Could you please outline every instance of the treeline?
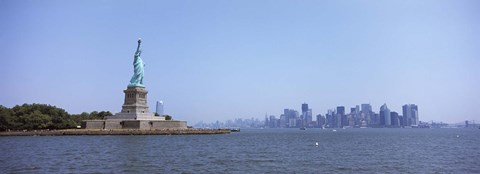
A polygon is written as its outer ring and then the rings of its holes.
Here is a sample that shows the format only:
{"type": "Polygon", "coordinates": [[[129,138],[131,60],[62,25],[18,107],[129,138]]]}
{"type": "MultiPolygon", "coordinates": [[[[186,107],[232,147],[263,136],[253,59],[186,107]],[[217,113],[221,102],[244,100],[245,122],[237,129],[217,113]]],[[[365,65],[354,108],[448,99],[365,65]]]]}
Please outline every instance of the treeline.
{"type": "Polygon", "coordinates": [[[75,114],[71,115],[71,119],[75,122],[77,126],[81,125],[81,121],[84,120],[95,120],[100,119],[100,120],[107,116],[111,116],[113,115],[111,112],[107,111],[102,111],[100,112],[94,111],[90,113],[84,112],[80,114],[75,114]]]}
{"type": "Polygon", "coordinates": [[[58,108],[54,106],[43,104],[24,104],[22,105],[18,105],[12,108],[8,108],[0,105],[0,131],[11,130],[27,130],[50,129],[61,129],[74,128],[80,125],[82,120],[93,119],[102,119],[106,116],[110,116],[113,114],[108,111],[103,111],[99,112],[95,111],[90,113],[85,112],[81,114],[77,114],[71,115],[62,108],[58,108]]]}

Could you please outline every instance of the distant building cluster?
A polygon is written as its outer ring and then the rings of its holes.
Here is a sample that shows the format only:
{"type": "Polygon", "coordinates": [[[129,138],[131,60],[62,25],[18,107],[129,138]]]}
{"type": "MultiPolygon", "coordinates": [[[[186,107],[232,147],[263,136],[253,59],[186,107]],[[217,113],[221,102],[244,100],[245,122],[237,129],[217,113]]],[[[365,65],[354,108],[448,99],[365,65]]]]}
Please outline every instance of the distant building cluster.
{"type": "Polygon", "coordinates": [[[465,128],[479,128],[480,130],[480,124],[476,123],[475,124],[475,120],[469,120],[471,121],[467,120],[465,122],[465,128]]]}
{"type": "Polygon", "coordinates": [[[206,123],[202,122],[202,121],[194,125],[194,127],[199,128],[260,128],[264,127],[264,122],[257,118],[244,119],[240,118],[237,118],[233,120],[228,120],[224,122],[218,121],[211,123],[206,123]]]}
{"type": "Polygon", "coordinates": [[[350,112],[348,114],[344,106],[339,106],[334,109],[329,109],[325,115],[320,114],[316,115],[316,121],[313,121],[312,110],[305,102],[301,106],[301,113],[293,109],[285,109],[278,119],[275,115],[265,116],[265,127],[272,128],[326,128],[363,127],[389,127],[393,128],[408,127],[418,127],[420,124],[418,113],[418,106],[414,104],[406,104],[402,106],[402,115],[400,115],[396,112],[392,111],[384,103],[380,108],[379,114],[374,112],[370,104],[363,104],[350,108],[350,112]]]}

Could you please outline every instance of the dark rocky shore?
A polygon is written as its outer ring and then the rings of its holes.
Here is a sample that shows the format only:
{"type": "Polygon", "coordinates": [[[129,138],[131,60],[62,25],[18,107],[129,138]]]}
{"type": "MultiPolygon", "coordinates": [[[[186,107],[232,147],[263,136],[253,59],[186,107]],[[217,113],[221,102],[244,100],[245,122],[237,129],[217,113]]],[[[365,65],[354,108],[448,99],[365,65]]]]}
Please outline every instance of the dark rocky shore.
{"type": "Polygon", "coordinates": [[[23,131],[10,131],[0,132],[0,136],[63,136],[86,135],[196,135],[217,134],[229,134],[231,131],[228,129],[179,129],[149,130],[127,129],[114,129],[110,130],[98,129],[65,129],[63,130],[45,130],[23,131]]]}

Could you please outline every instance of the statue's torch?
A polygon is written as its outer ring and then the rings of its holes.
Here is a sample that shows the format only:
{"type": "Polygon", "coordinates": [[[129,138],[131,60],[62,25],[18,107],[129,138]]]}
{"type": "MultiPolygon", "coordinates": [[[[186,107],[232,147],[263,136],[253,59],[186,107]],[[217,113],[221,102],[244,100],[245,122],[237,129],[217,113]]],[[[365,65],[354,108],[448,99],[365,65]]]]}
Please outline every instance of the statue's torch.
{"type": "Polygon", "coordinates": [[[141,38],[138,39],[138,40],[137,53],[139,50],[141,42],[141,38]]]}

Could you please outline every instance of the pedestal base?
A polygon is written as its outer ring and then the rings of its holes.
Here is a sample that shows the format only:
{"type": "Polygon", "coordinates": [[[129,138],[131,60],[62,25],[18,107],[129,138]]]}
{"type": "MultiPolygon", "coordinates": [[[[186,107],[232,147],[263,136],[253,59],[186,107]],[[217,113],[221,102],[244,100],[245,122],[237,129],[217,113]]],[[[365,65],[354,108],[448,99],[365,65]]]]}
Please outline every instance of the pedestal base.
{"type": "Polygon", "coordinates": [[[106,120],[86,120],[82,121],[82,128],[87,129],[135,129],[150,130],[173,129],[187,129],[187,123],[184,121],[171,121],[173,120],[166,121],[165,117],[157,116],[149,112],[149,108],[147,102],[147,96],[148,92],[142,84],[142,86],[136,85],[131,86],[129,85],[125,91],[124,89],[125,96],[124,105],[123,103],[121,112],[116,114],[112,116],[108,116],[104,118],[106,120]]]}
{"type": "Polygon", "coordinates": [[[86,120],[82,121],[82,128],[87,129],[130,129],[151,130],[174,129],[187,129],[187,125],[186,121],[180,121],[168,120],[170,121],[162,120],[129,120],[113,119],[108,120],[86,120]]]}
{"type": "Polygon", "coordinates": [[[117,113],[114,115],[105,117],[105,119],[110,120],[119,120],[117,119],[124,120],[165,120],[165,117],[157,116],[156,116],[152,113],[117,113]]]}

